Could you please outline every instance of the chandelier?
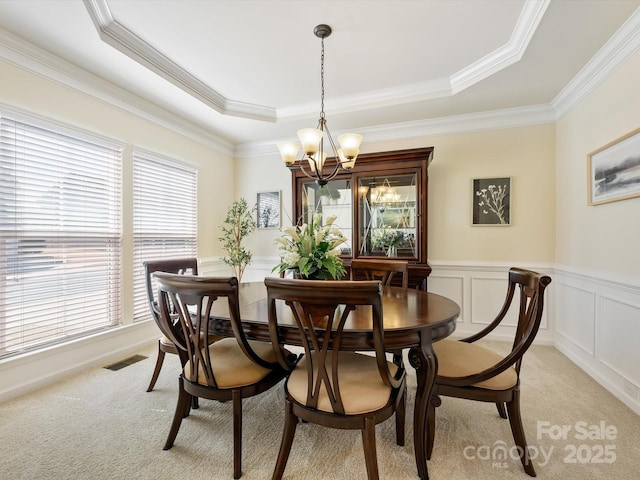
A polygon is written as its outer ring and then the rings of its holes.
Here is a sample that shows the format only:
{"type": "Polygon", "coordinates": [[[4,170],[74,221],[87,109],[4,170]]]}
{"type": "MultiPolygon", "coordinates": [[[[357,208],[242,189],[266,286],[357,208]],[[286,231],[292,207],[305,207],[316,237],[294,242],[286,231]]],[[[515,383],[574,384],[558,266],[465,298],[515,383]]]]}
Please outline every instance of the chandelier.
{"type": "Polygon", "coordinates": [[[306,128],[299,130],[297,134],[302,146],[303,154],[300,160],[296,159],[301,145],[291,141],[282,141],[277,144],[284,163],[288,165],[297,164],[306,176],[315,180],[318,185],[323,186],[336,175],[341,167],[346,170],[351,170],[355,164],[362,138],[360,134],[343,134],[337,138],[340,148],[337,150],[328,128],[324,110],[324,39],[330,35],[332,31],[330,26],[323,24],[314,27],[314,34],[321,39],[321,108],[317,128],[306,128]],[[324,168],[327,155],[324,145],[325,131],[333,156],[336,161],[335,168],[325,175],[324,168]],[[309,170],[304,167],[305,159],[308,164],[309,170]]]}

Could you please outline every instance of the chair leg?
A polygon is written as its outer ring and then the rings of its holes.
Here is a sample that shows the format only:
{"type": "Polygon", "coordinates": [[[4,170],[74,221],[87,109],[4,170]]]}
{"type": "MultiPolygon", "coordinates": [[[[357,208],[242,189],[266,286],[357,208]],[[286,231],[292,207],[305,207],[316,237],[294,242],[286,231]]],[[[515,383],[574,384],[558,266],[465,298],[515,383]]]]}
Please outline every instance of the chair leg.
{"type": "Polygon", "coordinates": [[[288,460],[298,422],[298,418],[293,414],[291,401],[290,403],[287,399],[286,403],[285,414],[285,420],[282,438],[276,464],[272,478],[274,480],[280,480],[282,477],[288,460]]]}
{"type": "Polygon", "coordinates": [[[514,440],[518,449],[521,461],[525,471],[530,477],[536,477],[536,473],[529,455],[527,444],[522,422],[520,408],[519,390],[515,390],[512,400],[506,403],[506,407],[508,412],[508,416],[514,440]]]}
{"type": "Polygon", "coordinates": [[[241,467],[242,435],[242,398],[239,390],[235,390],[232,392],[233,412],[233,471],[234,469],[233,478],[238,480],[242,474],[241,467]]]}
{"type": "Polygon", "coordinates": [[[402,393],[402,397],[399,402],[396,411],[395,415],[396,419],[396,441],[397,445],[401,446],[405,446],[405,428],[406,408],[407,388],[405,383],[405,387],[402,393]]]}
{"type": "Polygon", "coordinates": [[[505,408],[505,404],[501,402],[497,402],[496,405],[498,412],[501,418],[506,419],[508,418],[507,413],[505,408]]]}
{"type": "Polygon", "coordinates": [[[432,395],[432,396],[428,403],[427,408],[427,459],[430,460],[432,453],[434,445],[435,432],[436,418],[436,407],[439,407],[441,404],[441,398],[437,395],[432,395]]]}
{"type": "Polygon", "coordinates": [[[375,422],[373,418],[365,417],[365,426],[362,432],[362,436],[368,480],[379,480],[376,450],[375,425],[375,422]]]}
{"type": "Polygon", "coordinates": [[[188,413],[191,401],[191,395],[186,392],[183,387],[183,381],[182,377],[179,377],[179,387],[178,400],[171,428],[164,447],[163,450],[169,450],[173,445],[181,424],[183,418],[189,415],[188,413]]]}
{"type": "Polygon", "coordinates": [[[160,371],[164,361],[165,353],[160,347],[160,340],[158,340],[158,353],[156,362],[153,374],[149,385],[146,391],[148,392],[152,391],[158,378],[160,371]]]}

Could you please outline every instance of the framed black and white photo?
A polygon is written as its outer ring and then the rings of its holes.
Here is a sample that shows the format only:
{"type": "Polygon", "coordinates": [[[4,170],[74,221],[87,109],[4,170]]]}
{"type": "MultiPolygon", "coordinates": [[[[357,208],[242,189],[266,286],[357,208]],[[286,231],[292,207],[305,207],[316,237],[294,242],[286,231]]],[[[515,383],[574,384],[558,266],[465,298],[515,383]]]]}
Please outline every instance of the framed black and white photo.
{"type": "Polygon", "coordinates": [[[511,177],[498,177],[496,178],[489,178],[473,179],[472,186],[472,196],[473,200],[472,211],[472,225],[498,226],[509,226],[511,221],[510,215],[511,197],[511,177]]]}
{"type": "Polygon", "coordinates": [[[631,198],[640,196],[640,128],[639,128],[590,153],[587,157],[588,169],[588,205],[597,205],[631,198]]]}
{"type": "Polygon", "coordinates": [[[280,228],[281,224],[281,208],[280,191],[272,191],[270,192],[259,192],[257,195],[257,217],[256,221],[258,229],[280,228]]]}

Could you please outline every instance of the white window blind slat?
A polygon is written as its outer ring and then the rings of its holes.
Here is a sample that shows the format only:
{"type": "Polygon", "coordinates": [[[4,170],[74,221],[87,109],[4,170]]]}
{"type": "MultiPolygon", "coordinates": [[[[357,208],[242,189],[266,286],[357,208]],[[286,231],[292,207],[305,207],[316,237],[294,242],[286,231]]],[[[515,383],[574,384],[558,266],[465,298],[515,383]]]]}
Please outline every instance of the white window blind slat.
{"type": "Polygon", "coordinates": [[[134,195],[133,220],[134,238],[134,321],[149,319],[150,314],[147,299],[143,262],[173,258],[192,257],[196,256],[197,218],[197,168],[149,153],[135,148],[133,153],[134,173],[134,195]]]}
{"type": "Polygon", "coordinates": [[[61,128],[37,125],[37,121],[0,113],[0,278],[0,358],[90,333],[118,324],[121,311],[121,216],[122,147],[110,141],[103,142],[90,134],[69,133],[61,128]]]}

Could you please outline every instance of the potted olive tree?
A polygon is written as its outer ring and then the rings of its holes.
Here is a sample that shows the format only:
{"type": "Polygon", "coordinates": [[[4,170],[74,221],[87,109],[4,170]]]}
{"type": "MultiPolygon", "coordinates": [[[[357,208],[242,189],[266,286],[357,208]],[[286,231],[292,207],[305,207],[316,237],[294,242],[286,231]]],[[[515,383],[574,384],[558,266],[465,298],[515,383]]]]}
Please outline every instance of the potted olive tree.
{"type": "Polygon", "coordinates": [[[220,227],[222,234],[218,239],[221,243],[227,255],[222,257],[222,261],[231,267],[239,283],[246,267],[251,262],[252,256],[251,252],[243,247],[242,242],[249,234],[255,230],[256,226],[255,216],[256,206],[250,208],[246,200],[242,198],[236,201],[228,208],[225,220],[220,227]]]}

